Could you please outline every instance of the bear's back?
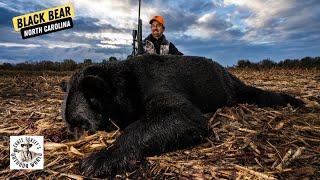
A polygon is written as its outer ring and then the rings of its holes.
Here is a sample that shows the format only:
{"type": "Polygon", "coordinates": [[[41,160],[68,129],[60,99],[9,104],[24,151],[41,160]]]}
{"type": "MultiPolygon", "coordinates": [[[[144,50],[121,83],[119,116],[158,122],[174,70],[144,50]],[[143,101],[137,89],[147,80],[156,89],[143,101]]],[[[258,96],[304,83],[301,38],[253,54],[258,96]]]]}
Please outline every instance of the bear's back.
{"type": "Polygon", "coordinates": [[[140,86],[146,91],[170,91],[183,94],[194,104],[200,108],[203,112],[212,111],[212,108],[220,107],[228,104],[232,104],[235,86],[241,85],[240,81],[229,73],[219,64],[209,59],[203,57],[189,56],[179,56],[169,55],[165,56],[153,55],[144,55],[133,58],[128,61],[134,72],[140,81],[140,86]]]}

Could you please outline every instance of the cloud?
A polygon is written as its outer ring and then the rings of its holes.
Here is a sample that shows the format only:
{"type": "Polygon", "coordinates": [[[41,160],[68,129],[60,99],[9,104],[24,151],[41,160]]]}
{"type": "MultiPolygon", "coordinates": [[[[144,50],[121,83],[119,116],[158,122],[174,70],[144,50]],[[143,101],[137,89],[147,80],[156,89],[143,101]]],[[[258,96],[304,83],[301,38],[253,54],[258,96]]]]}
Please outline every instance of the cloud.
{"type": "Polygon", "coordinates": [[[39,42],[41,45],[41,47],[45,47],[51,49],[60,48],[64,48],[68,49],[80,47],[89,48],[93,47],[90,44],[86,43],[73,42],[59,41],[44,41],[40,40],[39,42]]]}
{"type": "Polygon", "coordinates": [[[76,13],[78,13],[78,15],[87,17],[92,18],[98,18],[102,21],[100,22],[107,24],[111,24],[115,27],[120,28],[124,28],[133,27],[135,21],[137,17],[133,16],[133,12],[137,12],[131,5],[131,1],[127,0],[117,1],[119,0],[110,0],[106,1],[100,0],[93,0],[89,1],[83,0],[76,0],[78,1],[73,1],[73,3],[76,9],[76,13]]]}
{"type": "Polygon", "coordinates": [[[101,20],[97,18],[85,17],[78,16],[73,22],[74,22],[74,26],[73,31],[80,32],[101,32],[105,31],[116,32],[124,32],[125,30],[126,29],[116,27],[111,24],[103,22],[101,22],[101,20]]]}
{"type": "Polygon", "coordinates": [[[5,8],[6,6],[2,4],[2,6],[0,6],[0,26],[12,27],[12,19],[15,15],[16,16],[20,14],[16,11],[15,11],[11,8],[5,8]]]}
{"type": "Polygon", "coordinates": [[[320,2],[313,0],[308,0],[304,1],[292,0],[265,1],[261,0],[252,1],[244,0],[225,0],[224,2],[225,6],[236,6],[238,11],[242,11],[246,10],[250,12],[250,16],[248,16],[242,19],[242,23],[246,26],[247,33],[242,39],[246,41],[255,44],[262,44],[269,43],[271,44],[280,43],[287,40],[303,35],[302,37],[310,36],[313,32],[317,32],[319,27],[320,14],[318,10],[316,10],[320,8],[320,2]]]}
{"type": "Polygon", "coordinates": [[[19,47],[34,48],[41,47],[40,45],[34,44],[25,44],[11,43],[0,43],[0,47],[19,47]]]}
{"type": "Polygon", "coordinates": [[[203,15],[198,18],[195,23],[190,26],[189,27],[185,33],[185,35],[187,35],[195,38],[199,38],[205,40],[209,40],[213,38],[223,40],[221,41],[226,41],[243,36],[243,32],[235,26],[233,24],[217,14],[216,12],[212,12],[203,15]]]}

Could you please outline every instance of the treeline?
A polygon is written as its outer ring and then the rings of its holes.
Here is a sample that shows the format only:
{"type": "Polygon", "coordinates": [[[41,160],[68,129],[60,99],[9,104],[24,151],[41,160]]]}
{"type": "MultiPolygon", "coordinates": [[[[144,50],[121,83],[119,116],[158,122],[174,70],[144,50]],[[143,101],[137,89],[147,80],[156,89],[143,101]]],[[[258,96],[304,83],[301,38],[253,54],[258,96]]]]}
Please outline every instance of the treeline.
{"type": "MultiPolygon", "coordinates": [[[[0,64],[0,70],[11,70],[32,71],[73,71],[84,67],[93,64],[99,64],[94,62],[90,59],[84,59],[83,62],[78,63],[71,59],[66,59],[62,62],[58,62],[46,61],[47,60],[36,62],[27,62],[15,64],[6,63],[0,64]]],[[[249,60],[239,60],[237,63],[236,68],[264,69],[279,68],[288,68],[292,69],[297,68],[320,69],[320,57],[305,57],[301,59],[287,59],[279,62],[275,62],[269,59],[265,59],[258,62],[252,62],[249,60]]],[[[117,61],[117,58],[113,57],[108,58],[110,59],[104,59],[99,63],[106,63],[109,61],[117,61]]]]}
{"type": "Polygon", "coordinates": [[[241,68],[260,69],[264,69],[279,68],[298,69],[296,68],[313,69],[320,69],[320,57],[305,57],[301,59],[287,59],[279,62],[275,62],[269,59],[265,59],[260,61],[260,62],[255,63],[248,60],[239,60],[237,63],[236,68],[241,68]]]}
{"type": "MultiPolygon", "coordinates": [[[[79,69],[92,64],[97,64],[99,63],[95,63],[90,59],[84,59],[83,62],[79,63],[71,59],[66,59],[61,62],[55,62],[44,60],[45,61],[33,62],[26,62],[14,64],[8,63],[4,63],[0,65],[0,70],[9,70],[28,71],[73,71],[77,69],[79,69]]],[[[117,61],[117,58],[113,57],[108,58],[110,59],[105,59],[100,62],[101,63],[106,63],[109,61],[117,61]]]]}

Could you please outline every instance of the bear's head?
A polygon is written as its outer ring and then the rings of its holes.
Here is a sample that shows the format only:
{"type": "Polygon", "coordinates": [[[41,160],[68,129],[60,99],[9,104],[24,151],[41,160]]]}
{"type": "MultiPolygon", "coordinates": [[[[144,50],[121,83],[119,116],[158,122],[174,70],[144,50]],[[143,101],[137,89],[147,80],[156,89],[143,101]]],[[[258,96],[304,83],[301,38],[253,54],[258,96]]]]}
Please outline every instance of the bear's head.
{"type": "Polygon", "coordinates": [[[107,69],[105,67],[94,65],[86,68],[73,75],[68,85],[67,92],[67,96],[65,99],[63,107],[63,118],[66,122],[71,133],[77,139],[81,137],[84,132],[94,133],[97,131],[109,131],[117,129],[114,123],[119,127],[123,126],[126,122],[130,121],[134,112],[133,104],[128,92],[130,88],[126,79],[121,70],[115,71],[111,68],[107,69]]]}

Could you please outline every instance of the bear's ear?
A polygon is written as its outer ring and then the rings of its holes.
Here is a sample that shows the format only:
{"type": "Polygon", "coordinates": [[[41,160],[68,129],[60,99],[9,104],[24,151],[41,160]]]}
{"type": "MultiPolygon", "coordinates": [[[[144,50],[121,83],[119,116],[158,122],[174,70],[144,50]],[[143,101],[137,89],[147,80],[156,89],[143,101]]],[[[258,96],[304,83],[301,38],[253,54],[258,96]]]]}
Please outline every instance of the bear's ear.
{"type": "Polygon", "coordinates": [[[60,86],[60,88],[63,92],[67,92],[68,90],[68,82],[64,81],[61,81],[60,86]]]}
{"type": "Polygon", "coordinates": [[[108,83],[100,77],[98,76],[88,75],[83,78],[80,83],[80,87],[83,91],[84,93],[90,97],[102,98],[103,95],[110,95],[111,93],[111,89],[108,83]]]}

